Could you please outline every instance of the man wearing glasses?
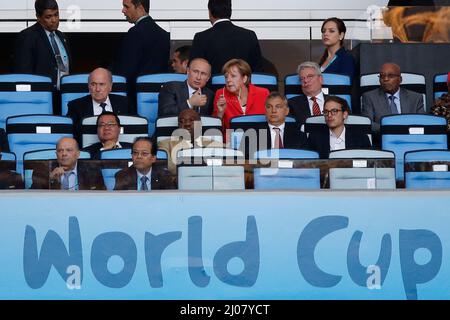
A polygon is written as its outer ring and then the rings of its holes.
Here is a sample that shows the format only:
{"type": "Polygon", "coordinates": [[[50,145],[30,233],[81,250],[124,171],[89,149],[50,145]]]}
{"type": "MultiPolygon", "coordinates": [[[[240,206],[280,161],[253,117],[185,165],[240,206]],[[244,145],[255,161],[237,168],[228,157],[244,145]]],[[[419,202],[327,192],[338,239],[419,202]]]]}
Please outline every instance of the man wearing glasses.
{"type": "Polygon", "coordinates": [[[120,128],[120,120],[118,116],[112,112],[106,111],[97,117],[97,134],[100,142],[90,145],[82,150],[87,151],[91,154],[91,159],[100,159],[100,155],[101,151],[122,148],[131,148],[132,143],[124,142],[119,142],[120,128]]]}
{"type": "Polygon", "coordinates": [[[88,80],[89,94],[81,98],[73,100],[68,103],[68,116],[73,119],[74,131],[74,136],[78,143],[81,144],[81,129],[82,119],[86,117],[98,115],[105,111],[109,111],[118,114],[132,114],[127,98],[119,95],[111,94],[113,84],[112,79],[112,75],[109,70],[102,68],[97,68],[90,73],[88,80]]]}
{"type": "Polygon", "coordinates": [[[115,180],[116,180],[114,190],[126,190],[149,191],[157,189],[170,189],[174,188],[166,168],[154,166],[156,159],[156,146],[149,137],[139,137],[134,141],[132,148],[132,157],[133,165],[116,173],[115,180]]]}
{"type": "Polygon", "coordinates": [[[322,91],[322,86],[323,80],[322,73],[318,64],[314,62],[307,61],[299,65],[297,70],[299,77],[303,94],[292,98],[288,100],[289,107],[291,116],[294,116],[299,124],[304,124],[307,118],[313,116],[317,116],[322,114],[325,97],[322,91]]]}
{"type": "Polygon", "coordinates": [[[362,115],[369,117],[372,121],[372,130],[374,133],[378,133],[380,129],[380,118],[386,115],[414,113],[415,114],[425,113],[424,106],[423,96],[420,94],[400,87],[402,80],[400,67],[396,64],[392,63],[386,63],[382,65],[379,76],[380,87],[376,89],[367,92],[362,95],[362,115]]]}
{"type": "Polygon", "coordinates": [[[329,157],[330,151],[345,149],[370,149],[371,147],[370,141],[367,135],[351,129],[351,128],[345,126],[344,122],[349,113],[349,107],[346,100],[336,96],[328,96],[325,101],[323,113],[328,130],[313,132],[309,135],[307,144],[309,149],[313,150],[318,152],[321,159],[325,159],[329,157]]]}

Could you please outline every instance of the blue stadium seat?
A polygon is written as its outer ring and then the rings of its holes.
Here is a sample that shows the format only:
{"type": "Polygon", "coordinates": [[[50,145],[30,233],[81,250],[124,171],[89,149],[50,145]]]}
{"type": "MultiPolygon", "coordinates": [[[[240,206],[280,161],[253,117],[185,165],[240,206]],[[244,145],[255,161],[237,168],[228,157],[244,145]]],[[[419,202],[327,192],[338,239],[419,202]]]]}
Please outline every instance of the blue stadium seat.
{"type": "Polygon", "coordinates": [[[180,166],[178,169],[178,190],[245,190],[244,168],[243,166],[180,166]]]}
{"type": "MultiPolygon", "coordinates": [[[[157,138],[157,142],[170,138],[174,130],[178,129],[178,116],[170,116],[168,117],[161,117],[157,119],[156,125],[156,129],[155,133],[157,138]]],[[[207,133],[206,137],[207,136],[214,140],[219,141],[223,141],[222,134],[222,120],[216,117],[206,116],[201,116],[202,130],[203,134],[207,133]]]]}
{"type": "MultiPolygon", "coordinates": [[[[323,73],[323,82],[322,86],[324,94],[339,96],[347,101],[351,110],[352,109],[351,102],[351,80],[349,76],[345,75],[330,73],[323,73]]],[[[286,98],[289,99],[295,96],[302,95],[301,84],[298,74],[294,74],[286,76],[284,81],[285,91],[286,98]]]]}
{"type": "Polygon", "coordinates": [[[398,115],[390,115],[381,118],[381,145],[383,150],[394,151],[396,160],[396,178],[399,182],[404,180],[404,154],[408,151],[434,149],[447,149],[447,140],[446,129],[447,123],[445,118],[431,115],[407,114],[402,114],[398,115]]]}
{"type": "Polygon", "coordinates": [[[420,151],[405,152],[405,188],[410,189],[450,189],[450,174],[449,170],[450,158],[450,150],[418,150],[420,151]],[[418,170],[414,170],[407,168],[415,164],[418,164],[418,170]],[[423,165],[425,164],[430,164],[427,166],[423,165]]]}
{"type": "MultiPolygon", "coordinates": [[[[60,90],[61,94],[61,111],[62,115],[66,115],[68,111],[68,103],[71,101],[89,94],[88,81],[89,74],[75,74],[73,75],[67,75],[62,77],[61,80],[60,90]]],[[[112,93],[124,96],[126,96],[126,78],[122,76],[113,75],[113,84],[112,93]]]]}
{"type": "Polygon", "coordinates": [[[319,155],[317,152],[308,150],[292,149],[273,149],[269,150],[264,150],[255,152],[254,158],[259,160],[268,159],[273,159],[280,160],[278,163],[278,167],[264,168],[254,168],[254,188],[258,190],[277,190],[320,189],[320,168],[310,168],[306,169],[298,168],[289,168],[289,160],[296,159],[318,159],[319,155]]]}
{"type": "Polygon", "coordinates": [[[396,189],[395,164],[391,167],[368,167],[367,164],[367,160],[372,159],[385,159],[394,160],[395,156],[393,152],[389,151],[370,150],[360,149],[344,149],[330,152],[329,159],[353,159],[353,167],[334,167],[329,169],[330,189],[396,189]]]}
{"type": "Polygon", "coordinates": [[[16,116],[7,118],[6,125],[10,150],[16,154],[17,158],[17,172],[22,173],[23,167],[23,156],[25,152],[43,149],[55,148],[57,141],[63,137],[72,137],[73,128],[72,119],[67,117],[46,115],[26,115],[24,116],[16,116]]]}
{"type": "Polygon", "coordinates": [[[150,136],[154,136],[156,121],[158,114],[158,99],[161,86],[165,83],[171,81],[185,81],[187,77],[187,74],[165,73],[160,74],[154,74],[141,76],[137,78],[137,114],[148,119],[148,131],[150,136]]]}
{"type": "Polygon", "coordinates": [[[435,100],[441,97],[443,94],[448,93],[447,80],[447,74],[439,74],[434,76],[433,86],[434,100],[435,100]]]}
{"type": "Polygon", "coordinates": [[[53,85],[51,79],[48,77],[26,74],[6,74],[4,75],[0,75],[0,128],[5,128],[6,119],[11,116],[30,114],[52,114],[52,97],[53,85]]]}
{"type": "Polygon", "coordinates": [[[1,156],[1,158],[0,159],[6,161],[16,161],[16,155],[14,153],[10,152],[0,152],[1,156]]]}
{"type": "MultiPolygon", "coordinates": [[[[270,92],[273,91],[278,91],[278,80],[276,76],[271,74],[259,73],[253,73],[251,76],[251,83],[256,86],[261,87],[267,88],[270,92]]],[[[211,87],[214,93],[219,89],[224,87],[225,83],[225,78],[223,74],[216,74],[211,79],[212,86],[211,87]]]]}
{"type": "MultiPolygon", "coordinates": [[[[56,160],[57,158],[56,153],[56,149],[54,148],[52,149],[45,149],[41,150],[29,151],[24,153],[23,157],[24,165],[27,161],[38,160],[56,160]]],[[[25,189],[30,189],[32,182],[32,178],[33,170],[25,168],[24,173],[24,177],[25,189]]],[[[79,159],[90,159],[90,153],[85,151],[80,151],[80,155],[79,159]]]]}

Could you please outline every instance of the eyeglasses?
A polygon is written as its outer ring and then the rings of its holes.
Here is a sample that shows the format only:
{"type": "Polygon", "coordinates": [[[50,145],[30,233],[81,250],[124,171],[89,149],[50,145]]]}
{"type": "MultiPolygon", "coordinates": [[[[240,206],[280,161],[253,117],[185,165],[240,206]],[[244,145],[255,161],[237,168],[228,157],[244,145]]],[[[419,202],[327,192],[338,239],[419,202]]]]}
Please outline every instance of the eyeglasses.
{"type": "Polygon", "coordinates": [[[388,79],[392,79],[398,77],[400,77],[400,74],[387,74],[381,73],[377,76],[381,79],[383,79],[387,77],[388,79]]]}
{"type": "Polygon", "coordinates": [[[133,150],[132,152],[132,156],[136,157],[140,156],[145,157],[149,157],[151,154],[151,152],[145,151],[137,151],[133,150]]]}
{"type": "Polygon", "coordinates": [[[329,110],[323,110],[323,115],[326,116],[333,115],[333,116],[337,115],[338,112],[343,111],[342,109],[333,109],[329,110]]]}
{"type": "Polygon", "coordinates": [[[311,74],[309,75],[308,75],[304,77],[299,77],[301,81],[301,82],[305,82],[307,79],[308,81],[311,80],[316,76],[319,76],[316,74],[311,74]]]}
{"type": "Polygon", "coordinates": [[[115,123],[116,122],[109,122],[107,123],[99,123],[98,126],[100,128],[110,128],[119,124],[115,123]]]}

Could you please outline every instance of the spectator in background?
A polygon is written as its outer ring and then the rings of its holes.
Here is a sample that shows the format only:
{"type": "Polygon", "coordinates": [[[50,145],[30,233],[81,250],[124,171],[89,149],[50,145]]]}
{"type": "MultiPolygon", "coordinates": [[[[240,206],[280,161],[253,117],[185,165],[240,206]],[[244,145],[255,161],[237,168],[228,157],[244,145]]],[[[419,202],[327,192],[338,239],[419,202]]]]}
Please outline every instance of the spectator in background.
{"type": "MultiPolygon", "coordinates": [[[[9,170],[4,170],[3,167],[0,167],[0,190],[5,189],[22,189],[25,187],[24,186],[21,175],[13,171],[9,170]]],[[[2,159],[2,145],[0,142],[0,162],[2,159]]]]}
{"type": "Polygon", "coordinates": [[[416,113],[418,114],[425,113],[424,106],[423,96],[420,94],[400,87],[402,80],[400,67],[396,64],[392,63],[386,63],[382,65],[379,76],[380,88],[365,92],[362,96],[362,115],[369,117],[372,121],[372,130],[374,133],[378,133],[380,129],[380,118],[386,115],[412,113],[416,113]]]}
{"type": "Polygon", "coordinates": [[[111,94],[113,84],[112,79],[112,74],[108,69],[98,68],[91,72],[88,79],[89,95],[73,100],[68,103],[68,116],[73,119],[74,131],[74,137],[80,145],[81,142],[82,119],[90,116],[99,115],[105,111],[113,112],[117,114],[130,114],[130,106],[127,98],[121,95],[111,94]]]}
{"type": "Polygon", "coordinates": [[[172,56],[171,65],[172,68],[175,73],[179,73],[184,74],[187,72],[188,62],[189,64],[189,58],[191,46],[186,45],[180,47],[175,50],[172,56]]]}
{"type": "Polygon", "coordinates": [[[176,81],[167,82],[161,87],[158,100],[158,117],[167,116],[178,116],[181,111],[187,109],[192,109],[203,115],[211,115],[213,111],[213,105],[214,93],[208,88],[206,86],[211,75],[211,65],[204,59],[200,58],[196,58],[191,60],[187,69],[187,80],[182,82],[176,81]]]}
{"type": "Polygon", "coordinates": [[[17,38],[14,50],[14,72],[19,73],[36,74],[50,77],[54,85],[59,88],[59,79],[64,75],[69,73],[71,61],[69,46],[64,34],[58,30],[59,24],[59,9],[56,0],[35,0],[35,7],[37,22],[33,25],[20,32],[17,38]]]}
{"type": "Polygon", "coordinates": [[[9,146],[7,136],[4,130],[5,129],[0,128],[0,150],[2,150],[6,152],[9,152],[9,146]]]}
{"type": "Polygon", "coordinates": [[[325,50],[319,62],[322,72],[333,73],[348,75],[352,81],[355,74],[355,61],[353,57],[344,47],[344,40],[346,31],[346,27],[344,21],[336,17],[332,17],[325,20],[322,25],[321,29],[322,37],[322,41],[325,47],[325,50]]]}
{"type": "Polygon", "coordinates": [[[297,69],[303,94],[290,98],[288,102],[290,110],[290,114],[296,118],[296,120],[300,125],[305,123],[306,119],[311,116],[317,116],[322,114],[324,102],[326,97],[322,91],[322,86],[323,80],[322,73],[318,64],[314,62],[307,61],[299,65],[297,69]]]}
{"type": "MultiPolygon", "coordinates": [[[[447,88],[448,92],[443,94],[441,97],[436,100],[430,110],[431,113],[438,116],[442,116],[446,118],[447,120],[447,132],[449,136],[450,134],[450,73],[449,71],[447,78],[447,88]]],[[[448,140],[449,145],[450,147],[450,140],[448,140]]]]}
{"type": "Polygon", "coordinates": [[[156,146],[149,137],[138,137],[134,142],[132,146],[132,157],[133,165],[116,173],[115,180],[116,180],[114,190],[128,190],[149,191],[159,189],[173,189],[173,183],[166,169],[154,166],[156,159],[156,146]]]}
{"type": "Polygon", "coordinates": [[[231,0],[208,0],[209,19],[213,26],[206,30],[195,34],[190,55],[190,59],[200,57],[206,59],[212,65],[212,75],[221,73],[223,67],[226,62],[232,59],[241,59],[246,61],[254,72],[262,72],[262,60],[259,42],[254,32],[234,25],[230,20],[232,12],[231,0]]]}
{"type": "Polygon", "coordinates": [[[325,101],[324,109],[323,113],[329,130],[314,132],[310,133],[308,139],[308,148],[319,153],[320,158],[325,159],[329,157],[330,151],[346,149],[371,149],[371,144],[367,135],[353,130],[345,125],[344,123],[349,113],[349,107],[346,100],[336,96],[328,96],[325,101]]]}
{"type": "Polygon", "coordinates": [[[232,59],[225,64],[223,68],[223,73],[225,77],[225,87],[217,90],[215,95],[213,116],[216,116],[222,119],[222,126],[224,130],[229,129],[231,118],[238,116],[246,115],[265,114],[265,101],[270,92],[265,88],[258,87],[251,84],[251,77],[252,71],[248,63],[241,59],[232,59]]]}
{"type": "MultiPolygon", "coordinates": [[[[125,35],[119,48],[118,53],[114,67],[114,74],[118,74],[126,77],[128,89],[128,96],[134,103],[136,92],[135,82],[138,76],[147,74],[167,72],[170,52],[170,38],[169,33],[157,25],[149,14],[150,0],[123,0],[123,7],[122,12],[125,16],[128,22],[135,24],[125,35]]],[[[132,114],[136,113],[136,110],[131,110],[132,114]]]]}
{"type": "Polygon", "coordinates": [[[118,116],[113,112],[105,111],[97,117],[97,134],[100,142],[91,145],[83,149],[91,154],[91,159],[100,159],[101,151],[108,150],[124,148],[130,148],[132,143],[123,142],[119,142],[120,128],[120,120],[118,116]]]}

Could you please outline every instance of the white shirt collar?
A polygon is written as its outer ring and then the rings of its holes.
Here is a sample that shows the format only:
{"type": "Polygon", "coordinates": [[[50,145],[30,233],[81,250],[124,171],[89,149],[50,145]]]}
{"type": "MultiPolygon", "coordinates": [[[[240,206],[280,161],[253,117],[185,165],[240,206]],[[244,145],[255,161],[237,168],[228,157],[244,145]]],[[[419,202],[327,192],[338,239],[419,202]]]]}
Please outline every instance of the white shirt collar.
{"type": "MultiPolygon", "coordinates": [[[[140,182],[140,180],[144,175],[141,173],[136,169],[138,180],[139,184],[140,182]]],[[[152,168],[150,168],[149,172],[145,175],[149,180],[150,182],[151,180],[151,178],[152,168]]]]}
{"type": "Polygon", "coordinates": [[[285,123],[282,124],[278,126],[275,126],[269,123],[268,122],[269,127],[272,132],[273,128],[277,127],[280,129],[280,133],[281,135],[284,131],[285,125],[285,123]]]}
{"type": "MultiPolygon", "coordinates": [[[[320,93],[315,96],[318,102],[320,102],[320,103],[324,101],[324,95],[322,91],[320,93]]],[[[308,101],[312,102],[311,99],[314,96],[307,96],[308,100],[308,101]]]]}
{"type": "Polygon", "coordinates": [[[226,21],[230,21],[230,19],[223,18],[225,19],[220,19],[216,20],[213,24],[213,26],[217,24],[218,23],[226,21]]]}
{"type": "Polygon", "coordinates": [[[398,100],[400,100],[400,87],[394,94],[386,93],[386,97],[388,98],[392,95],[398,100]]]}
{"type": "Polygon", "coordinates": [[[141,21],[150,15],[145,15],[141,17],[134,23],[136,25],[141,21]]]}
{"type": "Polygon", "coordinates": [[[330,138],[333,137],[336,139],[340,140],[344,142],[345,142],[345,137],[346,129],[344,125],[344,128],[339,137],[335,136],[333,132],[330,130],[329,129],[330,138]]]}
{"type": "MultiPolygon", "coordinates": [[[[100,103],[97,102],[93,99],[92,99],[94,115],[97,115],[101,114],[102,110],[101,106],[100,108],[100,103]]],[[[103,102],[106,104],[105,109],[106,111],[110,111],[113,112],[112,106],[110,101],[109,96],[108,96],[106,100],[103,102]]]]}

